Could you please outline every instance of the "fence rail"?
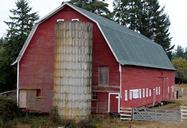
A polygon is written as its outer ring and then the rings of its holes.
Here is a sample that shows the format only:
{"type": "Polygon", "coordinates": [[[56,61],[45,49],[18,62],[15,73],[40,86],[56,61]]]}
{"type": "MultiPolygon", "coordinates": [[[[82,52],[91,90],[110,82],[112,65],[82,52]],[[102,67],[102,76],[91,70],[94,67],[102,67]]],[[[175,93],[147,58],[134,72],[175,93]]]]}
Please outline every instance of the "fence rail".
{"type": "Polygon", "coordinates": [[[175,110],[168,110],[152,109],[146,109],[148,108],[142,109],[144,110],[138,108],[134,108],[133,113],[133,120],[139,120],[154,121],[180,121],[180,111],[179,109],[175,110]]]}
{"type": "Polygon", "coordinates": [[[8,91],[0,93],[0,96],[8,96],[14,94],[16,94],[16,90],[12,90],[8,91]]]}
{"type": "Polygon", "coordinates": [[[181,121],[186,120],[187,120],[187,106],[182,106],[180,107],[181,115],[181,121]]]}
{"type": "Polygon", "coordinates": [[[10,98],[14,100],[16,100],[16,90],[11,90],[9,91],[8,91],[0,93],[0,97],[5,97],[10,98]]]}
{"type": "MultiPolygon", "coordinates": [[[[131,120],[148,121],[181,121],[181,110],[179,109],[167,110],[157,109],[141,108],[124,108],[120,109],[120,119],[123,120],[131,120]]],[[[182,112],[186,112],[184,115],[183,113],[184,117],[186,116],[186,118],[183,119],[187,119],[187,108],[186,110],[181,109],[184,111],[182,112]]]]}
{"type": "Polygon", "coordinates": [[[133,110],[132,108],[121,108],[120,111],[120,119],[123,120],[132,120],[133,110]]]}

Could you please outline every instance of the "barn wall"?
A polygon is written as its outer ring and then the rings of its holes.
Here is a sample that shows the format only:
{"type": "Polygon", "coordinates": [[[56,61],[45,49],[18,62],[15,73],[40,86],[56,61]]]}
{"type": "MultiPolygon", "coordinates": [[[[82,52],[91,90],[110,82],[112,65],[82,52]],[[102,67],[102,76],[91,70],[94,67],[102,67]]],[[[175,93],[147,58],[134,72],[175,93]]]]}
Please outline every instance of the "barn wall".
{"type": "Polygon", "coordinates": [[[132,66],[124,66],[122,69],[122,90],[121,107],[138,107],[146,105],[152,105],[154,101],[156,103],[164,100],[168,100],[173,98],[174,94],[173,90],[174,84],[174,71],[172,71],[157,69],[148,68],[132,66]],[[133,89],[141,89],[141,90],[139,98],[131,99],[129,95],[130,95],[130,90],[132,90],[133,89]],[[148,95],[149,96],[146,96],[146,87],[149,90],[151,90],[151,97],[148,90],[148,95]],[[158,90],[159,91],[158,87],[160,87],[160,93],[158,91],[156,95],[153,90],[154,88],[156,92],[156,86],[157,88],[157,92],[158,90]],[[143,97],[143,87],[145,90],[145,97],[143,97]],[[124,93],[126,93],[125,90],[127,90],[127,94],[124,93]],[[164,92],[163,89],[163,85],[164,87],[164,92]],[[124,97],[128,96],[127,97],[127,98],[124,97]],[[169,92],[168,90],[169,88],[169,92]]]}
{"type": "MultiPolygon", "coordinates": [[[[102,99],[103,95],[99,93],[99,91],[110,92],[119,91],[119,77],[118,64],[104,39],[96,24],[72,9],[67,6],[65,8],[50,18],[39,25],[28,47],[20,61],[19,88],[23,90],[41,90],[40,96],[36,99],[38,104],[35,106],[42,112],[49,112],[52,107],[53,89],[53,80],[54,60],[55,40],[56,42],[55,35],[55,26],[57,19],[64,19],[65,21],[73,19],[78,19],[83,22],[92,22],[93,24],[93,51],[92,76],[92,82],[93,86],[92,90],[98,92],[98,98],[102,99]],[[109,66],[109,86],[104,88],[98,86],[98,66],[109,66]]],[[[109,100],[104,98],[106,103],[109,100]]],[[[29,109],[36,108],[34,107],[30,107],[29,109]]]]}

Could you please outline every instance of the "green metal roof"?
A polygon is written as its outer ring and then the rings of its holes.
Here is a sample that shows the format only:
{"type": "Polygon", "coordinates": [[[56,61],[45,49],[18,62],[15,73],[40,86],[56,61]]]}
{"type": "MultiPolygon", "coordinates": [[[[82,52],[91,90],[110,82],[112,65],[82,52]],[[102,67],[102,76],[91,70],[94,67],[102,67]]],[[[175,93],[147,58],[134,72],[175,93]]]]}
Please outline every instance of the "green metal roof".
{"type": "Polygon", "coordinates": [[[18,62],[19,62],[28,46],[38,26],[41,23],[55,14],[59,11],[64,8],[65,5],[69,6],[79,12],[83,15],[89,18],[97,24],[105,39],[114,56],[119,63],[123,65],[129,65],[142,66],[147,67],[164,69],[175,70],[165,52],[162,47],[144,36],[125,27],[120,25],[115,22],[95,14],[68,3],[64,3],[59,7],[40,20],[35,24],[28,37],[19,54],[16,60],[12,65],[13,65],[18,62]]]}
{"type": "Polygon", "coordinates": [[[92,19],[96,21],[99,25],[103,33],[112,49],[120,64],[125,65],[131,65],[148,67],[155,68],[167,69],[171,70],[175,70],[168,57],[163,49],[160,45],[156,43],[144,36],[125,27],[120,25],[117,23],[108,19],[95,14],[78,7],[73,5],[70,6],[73,6],[77,10],[92,19]]]}

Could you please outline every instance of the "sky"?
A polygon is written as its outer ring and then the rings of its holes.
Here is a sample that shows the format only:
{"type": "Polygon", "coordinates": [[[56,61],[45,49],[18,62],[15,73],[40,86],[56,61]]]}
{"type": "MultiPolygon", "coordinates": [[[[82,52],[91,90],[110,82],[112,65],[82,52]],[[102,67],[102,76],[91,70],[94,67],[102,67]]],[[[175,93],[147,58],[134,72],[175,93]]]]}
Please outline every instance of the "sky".
{"type": "MultiPolygon", "coordinates": [[[[165,13],[167,13],[169,17],[171,23],[170,28],[170,35],[172,38],[171,44],[176,46],[179,45],[180,45],[183,47],[187,47],[187,9],[186,4],[187,6],[187,0],[159,0],[161,6],[165,6],[165,13]]],[[[37,11],[40,17],[41,18],[46,15],[53,10],[59,6],[64,1],[62,0],[28,0],[29,4],[33,9],[34,12],[37,11]]],[[[2,21],[9,21],[9,16],[12,14],[8,11],[11,9],[15,9],[16,8],[15,3],[16,0],[1,0],[0,9],[0,37],[5,36],[6,34],[7,25],[2,21]]],[[[112,9],[112,0],[106,0],[107,3],[109,3],[109,8],[112,9]]]]}

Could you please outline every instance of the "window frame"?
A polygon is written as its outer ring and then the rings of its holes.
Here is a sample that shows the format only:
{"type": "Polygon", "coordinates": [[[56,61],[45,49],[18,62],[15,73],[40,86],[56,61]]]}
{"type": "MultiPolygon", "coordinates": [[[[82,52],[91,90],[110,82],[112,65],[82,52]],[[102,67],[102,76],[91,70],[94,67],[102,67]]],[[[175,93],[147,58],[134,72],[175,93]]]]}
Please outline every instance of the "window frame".
{"type": "Polygon", "coordinates": [[[73,22],[79,22],[79,19],[77,18],[73,19],[70,20],[73,22]]]}
{"type": "Polygon", "coordinates": [[[98,69],[98,86],[102,87],[106,87],[109,86],[109,66],[99,66],[98,69]],[[107,78],[107,82],[106,83],[102,83],[100,79],[101,77],[100,78],[101,72],[101,68],[106,68],[107,70],[107,76],[106,74],[107,78]]]}
{"type": "Polygon", "coordinates": [[[57,22],[64,22],[64,19],[57,19],[57,22]]]}

